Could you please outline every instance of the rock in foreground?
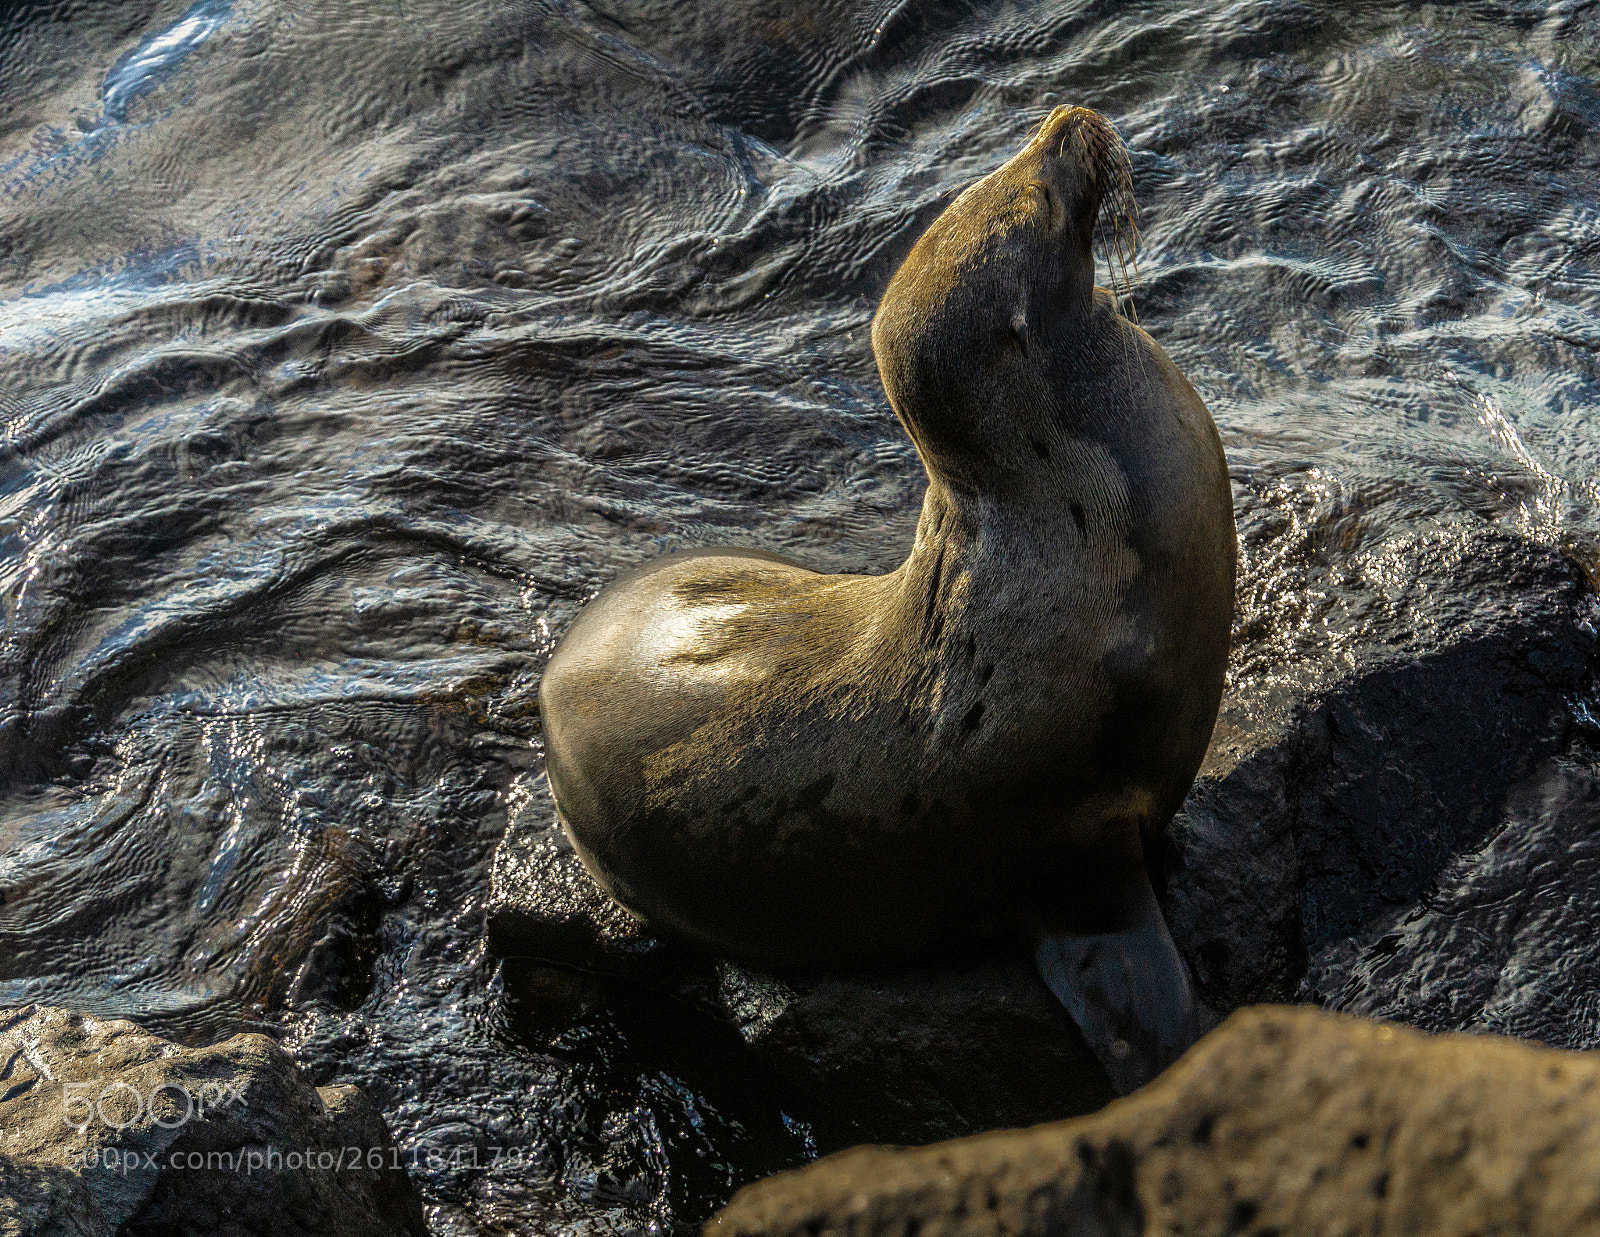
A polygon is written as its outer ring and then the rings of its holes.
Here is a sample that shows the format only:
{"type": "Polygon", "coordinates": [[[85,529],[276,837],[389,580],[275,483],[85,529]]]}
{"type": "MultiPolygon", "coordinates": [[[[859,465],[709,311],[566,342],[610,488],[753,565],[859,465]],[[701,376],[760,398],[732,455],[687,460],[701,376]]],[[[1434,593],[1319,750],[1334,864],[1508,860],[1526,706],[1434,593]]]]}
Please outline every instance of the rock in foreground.
{"type": "Polygon", "coordinates": [[[287,1055],[263,1035],[240,1035],[212,1047],[189,1049],[148,1034],[126,1020],[103,1021],[37,1005],[0,1010],[0,1229],[7,1237],[130,1234],[290,1237],[385,1237],[426,1232],[421,1209],[393,1140],[377,1110],[352,1086],[312,1087],[287,1055]]]}
{"type": "Polygon", "coordinates": [[[1600,1233],[1600,1059],[1487,1036],[1432,1036],[1383,1024],[1303,1009],[1259,1007],[1237,1013],[1156,1082],[1090,1117],[914,1149],[860,1148],[746,1188],[707,1226],[708,1237],[800,1237],[892,1235],[1075,1234],[1101,1236],[1148,1233],[1325,1235],[1425,1233],[1438,1236],[1499,1233],[1560,1237],[1600,1233]]]}

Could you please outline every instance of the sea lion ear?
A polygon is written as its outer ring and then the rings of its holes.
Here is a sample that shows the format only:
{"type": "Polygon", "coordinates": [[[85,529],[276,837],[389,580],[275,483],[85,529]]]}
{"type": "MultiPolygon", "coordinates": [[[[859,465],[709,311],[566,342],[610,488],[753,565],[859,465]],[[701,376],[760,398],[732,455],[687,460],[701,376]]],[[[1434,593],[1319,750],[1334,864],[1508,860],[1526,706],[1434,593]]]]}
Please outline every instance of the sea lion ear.
{"type": "Polygon", "coordinates": [[[1011,320],[1011,329],[1024,356],[1028,354],[1028,325],[1026,313],[1021,309],[1017,309],[1011,320]]]}

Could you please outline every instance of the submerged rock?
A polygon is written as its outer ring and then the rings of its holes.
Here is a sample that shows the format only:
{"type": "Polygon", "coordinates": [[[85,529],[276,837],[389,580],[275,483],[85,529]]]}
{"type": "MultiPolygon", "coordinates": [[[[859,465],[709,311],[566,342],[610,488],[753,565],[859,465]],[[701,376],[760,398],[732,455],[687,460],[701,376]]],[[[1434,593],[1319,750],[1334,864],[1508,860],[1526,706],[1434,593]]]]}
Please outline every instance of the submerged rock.
{"type": "Polygon", "coordinates": [[[353,1086],[313,1087],[284,1052],[263,1035],[239,1035],[208,1048],[187,1048],[145,1033],[129,1021],[85,1018],[61,1009],[34,1005],[0,1011],[0,1231],[20,1237],[123,1233],[346,1237],[425,1233],[423,1217],[398,1149],[377,1112],[353,1086]]]}
{"type": "Polygon", "coordinates": [[[1600,1230],[1600,1059],[1483,1036],[1431,1036],[1358,1019],[1309,1010],[1265,1007],[1239,1012],[1152,1084],[1094,1116],[915,1149],[859,1148],[747,1187],[706,1227],[707,1237],[940,1236],[1080,1234],[1107,1237],[1155,1232],[1323,1235],[1426,1233],[1443,1236],[1498,1232],[1557,1237],[1600,1230]]]}

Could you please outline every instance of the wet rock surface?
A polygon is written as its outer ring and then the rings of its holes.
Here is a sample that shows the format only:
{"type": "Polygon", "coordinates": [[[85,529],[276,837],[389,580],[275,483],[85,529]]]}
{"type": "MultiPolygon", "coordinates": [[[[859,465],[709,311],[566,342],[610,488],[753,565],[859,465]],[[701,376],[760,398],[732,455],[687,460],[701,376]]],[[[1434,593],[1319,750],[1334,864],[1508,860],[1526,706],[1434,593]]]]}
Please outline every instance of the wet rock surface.
{"type": "MultiPolygon", "coordinates": [[[[1224,1011],[1257,1001],[1310,1001],[1414,1021],[1430,1029],[1514,1029],[1557,1046],[1579,1047],[1561,1007],[1574,997],[1570,982],[1522,981],[1521,1022],[1481,1015],[1500,976],[1552,952],[1569,960],[1600,952],[1572,911],[1535,916],[1508,937],[1516,912],[1494,924],[1480,913],[1485,846],[1506,859],[1494,876],[1504,890],[1532,881],[1518,905],[1550,905],[1570,895],[1594,903],[1592,872],[1561,854],[1594,828],[1595,771],[1581,722],[1595,648],[1594,598],[1580,560],[1568,552],[1492,531],[1446,531],[1386,546],[1380,562],[1341,554],[1336,570],[1275,572],[1281,596],[1337,596],[1343,613],[1319,617],[1315,655],[1252,668],[1262,653],[1250,630],[1269,607],[1243,587],[1237,672],[1201,775],[1171,827],[1164,867],[1168,919],[1206,1000],[1224,1011]]],[[[1287,623],[1260,624],[1279,638],[1287,623]]]]}
{"type": "Polygon", "coordinates": [[[1309,982],[1327,987],[1342,1008],[1430,1029],[1481,1029],[1578,1049],[1600,1046],[1600,897],[1600,780],[1591,764],[1559,758],[1544,762],[1512,789],[1502,818],[1485,842],[1448,863],[1425,899],[1385,915],[1356,938],[1324,950],[1309,982]]]}
{"type": "Polygon", "coordinates": [[[1600,1062],[1587,1055],[1544,1049],[1490,1036],[1429,1035],[1363,1020],[1304,1009],[1256,1007],[1238,1013],[1153,1084],[1091,1117],[909,1150],[860,1148],[746,1188],[707,1226],[708,1237],[768,1237],[891,1234],[1067,1234],[1108,1237],[1154,1232],[1321,1235],[1338,1233],[1458,1235],[1507,1232],[1554,1237],[1600,1232],[1600,1062]]]}
{"type": "Polygon", "coordinates": [[[54,1007],[0,1009],[0,1231],[11,1237],[65,1237],[69,1234],[180,1235],[374,1237],[425,1233],[421,1207],[382,1117],[353,1085],[313,1088],[286,1054],[263,1035],[240,1035],[208,1048],[186,1048],[145,1033],[129,1021],[88,1019],[54,1007]]]}

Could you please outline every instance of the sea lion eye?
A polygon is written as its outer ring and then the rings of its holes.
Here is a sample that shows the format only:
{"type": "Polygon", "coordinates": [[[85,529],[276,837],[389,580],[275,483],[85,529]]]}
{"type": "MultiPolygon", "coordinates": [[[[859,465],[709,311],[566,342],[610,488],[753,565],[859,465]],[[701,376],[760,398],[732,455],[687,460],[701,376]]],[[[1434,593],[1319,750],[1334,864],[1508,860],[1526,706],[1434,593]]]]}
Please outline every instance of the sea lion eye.
{"type": "Polygon", "coordinates": [[[1028,354],[1028,324],[1026,315],[1019,310],[1013,317],[1010,324],[1012,335],[1024,356],[1028,354]]]}

